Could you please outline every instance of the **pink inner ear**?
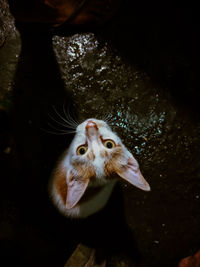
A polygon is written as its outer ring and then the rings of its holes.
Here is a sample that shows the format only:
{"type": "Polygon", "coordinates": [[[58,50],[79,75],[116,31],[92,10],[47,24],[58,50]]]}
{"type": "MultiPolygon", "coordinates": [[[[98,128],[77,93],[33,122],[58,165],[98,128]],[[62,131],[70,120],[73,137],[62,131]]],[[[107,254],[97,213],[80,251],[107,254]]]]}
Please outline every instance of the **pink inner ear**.
{"type": "Polygon", "coordinates": [[[86,181],[80,180],[78,179],[80,178],[73,176],[70,172],[70,181],[67,186],[67,191],[66,204],[66,208],[69,209],[73,208],[76,205],[83,195],[88,185],[89,181],[89,179],[85,180],[86,181]]]}
{"type": "Polygon", "coordinates": [[[133,157],[128,159],[127,165],[123,165],[122,167],[117,173],[120,177],[124,179],[133,185],[141,189],[146,191],[150,191],[150,187],[148,183],[144,178],[141,172],[140,171],[139,166],[136,160],[133,157]]]}

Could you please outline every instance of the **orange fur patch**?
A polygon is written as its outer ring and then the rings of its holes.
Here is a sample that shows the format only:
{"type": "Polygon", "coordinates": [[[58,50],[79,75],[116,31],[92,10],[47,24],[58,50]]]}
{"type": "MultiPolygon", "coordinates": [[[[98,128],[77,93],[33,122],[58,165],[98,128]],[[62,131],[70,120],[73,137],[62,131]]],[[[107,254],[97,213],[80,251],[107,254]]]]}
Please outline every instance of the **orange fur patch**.
{"type": "Polygon", "coordinates": [[[77,173],[77,176],[82,178],[84,180],[91,179],[91,178],[96,176],[96,174],[93,166],[86,164],[80,164],[79,162],[75,162],[74,164],[73,162],[73,166],[77,173]]]}
{"type": "MultiPolygon", "coordinates": [[[[121,164],[120,166],[119,160],[123,155],[123,148],[119,145],[118,145],[111,151],[111,155],[109,160],[105,161],[104,168],[104,172],[106,176],[110,177],[115,173],[121,169],[121,164]]],[[[65,170],[59,166],[55,172],[53,182],[57,192],[60,196],[64,204],[66,203],[67,193],[66,172],[66,170],[65,170]]],[[[78,162],[74,162],[73,167],[76,171],[77,172],[77,176],[84,180],[96,178],[96,173],[94,167],[91,165],[78,162]]],[[[95,158],[94,152],[92,150],[87,154],[87,159],[92,160],[95,158]]],[[[93,191],[91,192],[87,192],[87,196],[85,200],[83,197],[82,201],[88,200],[96,191],[91,190],[93,191]]],[[[109,155],[108,150],[107,152],[106,150],[101,152],[101,156],[104,157],[108,157],[109,155]]]]}
{"type": "Polygon", "coordinates": [[[57,169],[54,175],[54,184],[57,192],[60,196],[62,199],[64,203],[66,203],[67,191],[66,176],[66,172],[62,169],[57,168],[57,169]]]}
{"type": "Polygon", "coordinates": [[[106,150],[102,150],[100,153],[100,156],[103,157],[108,157],[108,152],[106,150]]]}
{"type": "Polygon", "coordinates": [[[111,176],[115,173],[121,169],[121,164],[120,166],[119,160],[123,155],[123,148],[119,145],[117,145],[113,150],[111,153],[111,158],[110,160],[105,162],[104,167],[104,171],[106,175],[107,176],[111,176]]]}
{"type": "Polygon", "coordinates": [[[87,154],[86,156],[88,160],[94,160],[95,159],[95,155],[93,151],[94,150],[90,150],[87,154]]]}

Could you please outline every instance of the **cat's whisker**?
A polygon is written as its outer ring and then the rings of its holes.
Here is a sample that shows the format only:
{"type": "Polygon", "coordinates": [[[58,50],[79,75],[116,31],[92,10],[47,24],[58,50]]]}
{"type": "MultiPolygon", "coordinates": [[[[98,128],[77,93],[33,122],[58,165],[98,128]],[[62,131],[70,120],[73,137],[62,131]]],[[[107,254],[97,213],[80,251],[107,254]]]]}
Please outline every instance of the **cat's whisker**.
{"type": "Polygon", "coordinates": [[[74,119],[70,114],[69,109],[69,107],[67,107],[67,114],[68,118],[70,118],[76,127],[80,124],[79,123],[76,119],[75,121],[75,117],[74,119]]]}
{"type": "Polygon", "coordinates": [[[65,116],[66,119],[70,125],[73,125],[70,115],[69,117],[67,113],[66,114],[65,104],[63,104],[63,112],[65,116]]]}
{"type": "Polygon", "coordinates": [[[66,135],[71,133],[72,132],[67,132],[63,133],[65,132],[61,133],[51,131],[41,128],[41,130],[47,133],[53,134],[56,135],[66,135]]]}
{"type": "Polygon", "coordinates": [[[49,114],[47,115],[55,122],[59,125],[61,125],[63,127],[69,129],[67,128],[73,129],[75,128],[70,125],[65,124],[57,120],[49,114]]]}
{"type": "Polygon", "coordinates": [[[101,116],[101,120],[105,121],[105,123],[108,116],[107,114],[105,115],[102,117],[101,116]]]}
{"type": "Polygon", "coordinates": [[[56,130],[56,132],[54,131],[41,128],[43,131],[53,134],[60,135],[64,135],[74,133],[75,133],[77,132],[73,129],[68,129],[70,130],[64,129],[66,130],[60,129],[56,127],[50,123],[47,123],[48,127],[49,126],[54,130],[56,130]]]}
{"type": "Polygon", "coordinates": [[[105,120],[109,120],[110,119],[112,115],[109,113],[110,114],[106,114],[104,117],[105,120]]]}
{"type": "Polygon", "coordinates": [[[111,114],[108,114],[104,116],[103,120],[109,125],[112,123],[113,119],[111,114]]]}
{"type": "MultiPolygon", "coordinates": [[[[73,129],[69,128],[68,127],[69,131],[66,129],[65,130],[61,129],[60,129],[56,127],[50,123],[47,123],[50,127],[58,131],[59,132],[65,132],[65,133],[73,130],[73,129]]],[[[74,131],[74,132],[75,132],[76,131],[74,131]]]]}
{"type": "Polygon", "coordinates": [[[112,122],[113,121],[113,117],[112,114],[109,114],[109,116],[107,120],[108,122],[112,122]]]}
{"type": "MultiPolygon", "coordinates": [[[[66,124],[70,124],[69,123],[63,116],[62,117],[55,107],[54,105],[53,108],[54,110],[61,120],[63,120],[66,124]]],[[[72,126],[72,125],[71,124],[71,126],[72,126]]]]}
{"type": "Polygon", "coordinates": [[[114,121],[114,119],[112,117],[108,122],[109,125],[111,126],[115,126],[114,121]]]}
{"type": "Polygon", "coordinates": [[[66,111],[64,103],[63,106],[63,111],[66,118],[69,123],[75,128],[78,128],[76,127],[80,124],[79,123],[75,121],[72,117],[69,112],[69,106],[67,109],[67,114],[66,111]]]}
{"type": "Polygon", "coordinates": [[[73,134],[77,132],[75,131],[66,131],[66,134],[72,134],[73,132],[73,134]]]}

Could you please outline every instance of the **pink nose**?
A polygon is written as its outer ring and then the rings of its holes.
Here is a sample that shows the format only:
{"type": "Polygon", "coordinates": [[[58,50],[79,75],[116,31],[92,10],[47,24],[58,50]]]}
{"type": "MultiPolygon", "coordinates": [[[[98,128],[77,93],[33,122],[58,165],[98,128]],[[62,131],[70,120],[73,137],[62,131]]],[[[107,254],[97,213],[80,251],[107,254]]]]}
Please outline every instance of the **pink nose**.
{"type": "Polygon", "coordinates": [[[96,124],[96,123],[91,120],[89,120],[86,125],[86,130],[87,130],[91,128],[95,128],[97,131],[98,128],[96,124]]]}

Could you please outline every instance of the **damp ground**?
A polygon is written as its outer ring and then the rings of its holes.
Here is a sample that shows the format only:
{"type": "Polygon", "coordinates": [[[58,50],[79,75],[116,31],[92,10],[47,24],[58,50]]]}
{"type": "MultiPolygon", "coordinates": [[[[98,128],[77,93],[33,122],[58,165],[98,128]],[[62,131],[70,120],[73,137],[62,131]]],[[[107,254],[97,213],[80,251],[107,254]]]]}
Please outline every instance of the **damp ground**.
{"type": "Polygon", "coordinates": [[[90,245],[108,244],[114,247],[112,240],[120,245],[112,249],[114,260],[111,256],[110,266],[117,266],[115,261],[122,262],[126,266],[132,266],[136,260],[143,266],[176,266],[180,259],[197,251],[200,247],[200,214],[199,210],[200,200],[200,151],[199,86],[197,67],[197,43],[195,32],[197,25],[195,19],[190,21],[191,16],[183,6],[177,20],[175,12],[171,12],[171,20],[167,17],[167,12],[156,16],[152,8],[151,15],[146,11],[144,15],[138,5],[140,14],[132,13],[125,8],[121,15],[96,32],[87,31],[68,35],[65,31],[50,31],[35,25],[15,25],[6,3],[2,1],[3,11],[1,15],[0,69],[1,145],[0,157],[1,169],[1,207],[0,237],[1,247],[5,255],[11,251],[10,258],[6,256],[8,265],[15,260],[23,266],[49,266],[63,266],[80,240],[90,245]],[[52,169],[60,154],[66,149],[74,134],[64,135],[63,121],[58,114],[65,116],[67,111],[78,122],[93,117],[107,120],[139,162],[142,173],[151,186],[151,193],[143,192],[121,181],[107,208],[98,215],[83,222],[66,221],[52,206],[47,193],[48,180],[52,169]],[[125,252],[119,249],[125,246],[125,252]]]}

